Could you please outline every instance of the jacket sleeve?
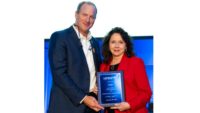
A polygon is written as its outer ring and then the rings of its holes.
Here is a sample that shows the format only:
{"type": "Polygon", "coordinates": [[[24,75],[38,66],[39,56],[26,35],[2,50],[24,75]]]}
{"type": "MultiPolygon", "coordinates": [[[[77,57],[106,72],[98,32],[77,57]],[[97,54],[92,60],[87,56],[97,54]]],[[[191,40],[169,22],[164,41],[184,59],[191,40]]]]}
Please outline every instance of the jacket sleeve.
{"type": "Polygon", "coordinates": [[[66,96],[76,105],[80,104],[80,102],[84,97],[86,95],[74,82],[70,77],[68,74],[67,70],[68,70],[67,52],[66,52],[67,50],[65,49],[66,47],[64,42],[62,36],[59,35],[62,35],[56,32],[57,33],[53,33],[50,40],[49,51],[49,61],[52,74],[53,81],[55,85],[59,87],[65,95],[66,96]]]}
{"type": "Polygon", "coordinates": [[[135,84],[137,88],[137,96],[134,98],[130,100],[131,111],[133,111],[133,112],[141,108],[146,106],[147,102],[149,101],[152,94],[148,79],[145,68],[144,63],[141,58],[136,58],[133,63],[133,67],[135,71],[134,72],[134,77],[135,81],[133,82],[137,82],[135,84]]]}

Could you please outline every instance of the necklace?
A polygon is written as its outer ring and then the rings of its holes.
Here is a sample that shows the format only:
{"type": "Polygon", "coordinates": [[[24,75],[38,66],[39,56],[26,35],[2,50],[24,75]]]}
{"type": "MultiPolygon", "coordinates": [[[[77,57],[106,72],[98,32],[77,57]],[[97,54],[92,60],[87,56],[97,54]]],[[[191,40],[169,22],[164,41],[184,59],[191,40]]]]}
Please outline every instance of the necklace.
{"type": "Polygon", "coordinates": [[[119,63],[118,64],[112,65],[110,65],[110,71],[114,71],[117,70],[119,63]]]}

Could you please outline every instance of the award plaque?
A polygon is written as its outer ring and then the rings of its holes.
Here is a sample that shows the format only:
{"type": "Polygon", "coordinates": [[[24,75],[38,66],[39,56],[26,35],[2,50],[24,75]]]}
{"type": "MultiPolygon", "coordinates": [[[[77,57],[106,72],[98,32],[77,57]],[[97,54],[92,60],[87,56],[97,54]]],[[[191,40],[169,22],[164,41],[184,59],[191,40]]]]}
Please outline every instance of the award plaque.
{"type": "Polygon", "coordinates": [[[105,107],[109,107],[115,105],[113,104],[119,103],[124,101],[124,88],[123,75],[123,71],[111,71],[107,72],[97,72],[98,91],[98,100],[99,104],[105,107]]]}

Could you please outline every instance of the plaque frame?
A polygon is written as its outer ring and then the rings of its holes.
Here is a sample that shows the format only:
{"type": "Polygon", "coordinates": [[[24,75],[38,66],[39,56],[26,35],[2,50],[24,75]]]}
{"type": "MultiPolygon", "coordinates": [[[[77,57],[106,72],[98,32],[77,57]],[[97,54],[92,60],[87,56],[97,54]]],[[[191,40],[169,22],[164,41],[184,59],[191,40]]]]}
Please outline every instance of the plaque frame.
{"type": "Polygon", "coordinates": [[[108,107],[115,106],[113,105],[121,102],[123,102],[125,101],[124,92],[124,76],[123,71],[109,71],[107,72],[97,72],[97,77],[98,93],[98,100],[99,104],[105,107],[108,107]],[[107,89],[102,89],[102,85],[104,88],[107,87],[105,88],[107,89]],[[105,91],[107,90],[108,92],[105,91]],[[113,80],[115,81],[112,81],[113,80]],[[114,92],[116,93],[113,93],[114,92]]]}

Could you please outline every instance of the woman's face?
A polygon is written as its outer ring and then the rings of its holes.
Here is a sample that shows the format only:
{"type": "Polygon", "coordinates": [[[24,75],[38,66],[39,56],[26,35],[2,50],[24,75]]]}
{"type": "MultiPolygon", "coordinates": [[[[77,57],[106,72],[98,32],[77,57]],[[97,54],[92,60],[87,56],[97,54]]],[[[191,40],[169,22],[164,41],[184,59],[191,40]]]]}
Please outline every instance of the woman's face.
{"type": "Polygon", "coordinates": [[[114,33],[111,37],[109,43],[109,48],[114,58],[115,57],[122,57],[124,53],[126,48],[126,44],[119,33],[114,33]]]}

